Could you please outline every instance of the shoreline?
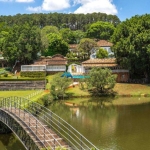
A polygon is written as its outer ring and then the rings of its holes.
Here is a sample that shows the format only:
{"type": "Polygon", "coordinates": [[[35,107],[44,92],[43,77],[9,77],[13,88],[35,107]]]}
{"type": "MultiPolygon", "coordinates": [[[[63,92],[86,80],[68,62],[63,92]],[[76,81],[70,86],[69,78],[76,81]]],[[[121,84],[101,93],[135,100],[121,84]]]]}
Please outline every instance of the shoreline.
{"type": "MultiPolygon", "coordinates": [[[[150,97],[148,96],[143,95],[139,96],[135,95],[137,96],[129,95],[131,96],[127,95],[122,95],[118,96],[118,95],[114,97],[108,96],[102,97],[98,97],[98,99],[106,98],[107,100],[107,98],[111,99],[112,97],[112,101],[108,102],[107,101],[103,101],[102,104],[106,106],[110,106],[115,105],[113,106],[118,106],[123,105],[121,106],[130,105],[138,105],[143,104],[150,103],[150,97]]],[[[91,101],[91,96],[82,97],[78,96],[80,97],[75,96],[77,97],[73,97],[69,99],[65,100],[65,104],[69,106],[73,106],[88,105],[88,103],[94,103],[92,104],[99,102],[99,100],[95,101],[91,101]]],[[[95,99],[94,97],[93,99],[95,99]]]]}

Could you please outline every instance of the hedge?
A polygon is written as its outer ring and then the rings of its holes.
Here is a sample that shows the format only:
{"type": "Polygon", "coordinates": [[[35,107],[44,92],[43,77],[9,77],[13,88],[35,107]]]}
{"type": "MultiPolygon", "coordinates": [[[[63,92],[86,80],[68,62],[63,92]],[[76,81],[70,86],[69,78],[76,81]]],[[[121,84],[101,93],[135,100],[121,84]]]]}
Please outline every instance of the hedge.
{"type": "Polygon", "coordinates": [[[8,78],[6,79],[0,78],[0,81],[40,81],[38,80],[42,81],[40,80],[45,80],[45,78],[35,78],[29,79],[31,78],[27,79],[19,79],[21,78],[16,79],[8,78]]]}
{"type": "Polygon", "coordinates": [[[46,76],[46,72],[40,71],[24,71],[20,72],[20,74],[21,77],[26,77],[39,78],[45,78],[46,76]]]}

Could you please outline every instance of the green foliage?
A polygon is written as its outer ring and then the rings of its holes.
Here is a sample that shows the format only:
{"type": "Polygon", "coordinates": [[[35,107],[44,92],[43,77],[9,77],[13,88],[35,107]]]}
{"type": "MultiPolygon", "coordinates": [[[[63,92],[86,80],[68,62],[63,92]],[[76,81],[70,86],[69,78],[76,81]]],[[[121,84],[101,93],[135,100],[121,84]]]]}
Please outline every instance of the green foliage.
{"type": "Polygon", "coordinates": [[[117,59],[117,63],[123,67],[128,69],[130,70],[131,78],[136,78],[138,75],[141,79],[142,78],[150,79],[150,53],[150,15],[148,14],[140,16],[135,16],[130,19],[123,22],[119,25],[117,27],[111,39],[113,43],[112,51],[113,50],[117,59]]]}
{"type": "Polygon", "coordinates": [[[80,30],[75,30],[77,31],[73,31],[73,34],[75,38],[75,43],[78,44],[79,44],[81,39],[85,38],[86,36],[85,32],[84,32],[80,30]]]}
{"type": "Polygon", "coordinates": [[[50,94],[47,94],[40,98],[42,101],[44,106],[46,107],[50,105],[52,103],[53,99],[50,94]]]}
{"type": "Polygon", "coordinates": [[[0,75],[5,74],[9,71],[8,70],[4,68],[1,68],[0,71],[0,75]]]}
{"type": "Polygon", "coordinates": [[[60,98],[64,99],[65,93],[66,90],[71,83],[72,82],[70,78],[62,77],[61,78],[62,73],[57,73],[59,74],[56,74],[55,78],[51,81],[50,86],[51,84],[50,91],[50,92],[54,99],[60,99],[60,98]]]}
{"type": "Polygon", "coordinates": [[[85,86],[86,79],[84,77],[83,79],[79,79],[79,87],[81,90],[85,90],[86,88],[86,84],[85,86]]]}
{"type": "Polygon", "coordinates": [[[87,78],[87,84],[90,90],[89,90],[94,96],[98,96],[102,94],[111,92],[115,85],[116,81],[116,75],[113,75],[110,69],[106,68],[94,68],[90,71],[89,76],[89,78],[87,78]]]}
{"type": "Polygon", "coordinates": [[[48,48],[45,52],[45,54],[43,55],[48,56],[52,56],[56,54],[60,54],[65,56],[68,52],[68,44],[62,39],[61,35],[54,33],[50,33],[48,36],[49,43],[48,48]]]}
{"type": "Polygon", "coordinates": [[[44,50],[48,49],[49,43],[48,36],[50,33],[54,33],[59,34],[58,28],[55,26],[46,26],[42,28],[41,31],[41,38],[43,50],[44,50]]]}
{"type": "Polygon", "coordinates": [[[3,45],[3,56],[6,57],[11,66],[13,66],[17,59],[21,64],[26,64],[30,63],[38,57],[37,53],[41,50],[41,44],[40,29],[35,26],[30,26],[29,24],[25,23],[25,24],[21,26],[15,25],[13,25],[9,31],[8,35],[5,38],[3,45]]]}
{"type": "Polygon", "coordinates": [[[97,43],[92,39],[87,38],[83,38],[80,42],[78,46],[79,51],[82,53],[82,56],[85,60],[85,58],[89,58],[90,57],[90,53],[91,49],[97,46],[97,43]]]}
{"type": "Polygon", "coordinates": [[[96,53],[96,57],[99,58],[108,58],[108,53],[104,48],[100,48],[96,53]]]}
{"type": "Polygon", "coordinates": [[[112,36],[115,29],[114,25],[112,23],[99,21],[98,22],[91,24],[91,25],[87,31],[87,35],[89,38],[93,38],[105,40],[109,40],[111,36],[112,36]]]}
{"type": "Polygon", "coordinates": [[[67,13],[69,14],[63,13],[59,13],[53,12],[55,13],[42,13],[24,14],[19,14],[12,16],[5,16],[1,15],[0,18],[1,22],[3,22],[7,25],[11,27],[15,24],[18,25],[22,26],[23,25],[26,23],[30,24],[30,26],[39,26],[37,27],[42,28],[46,26],[55,26],[59,28],[70,28],[73,30],[85,30],[85,26],[88,24],[93,23],[99,21],[111,22],[112,24],[116,25],[121,22],[120,21],[119,18],[115,15],[108,15],[104,13],[95,13],[81,14],[77,14],[67,13]]]}
{"type": "Polygon", "coordinates": [[[73,44],[76,43],[76,40],[72,30],[69,28],[64,28],[60,30],[60,32],[62,36],[63,40],[69,44],[73,44]]]}
{"type": "Polygon", "coordinates": [[[6,73],[5,72],[4,77],[8,77],[8,74],[6,73]]]}
{"type": "Polygon", "coordinates": [[[20,72],[20,74],[21,77],[26,77],[39,78],[44,78],[46,75],[46,73],[42,71],[24,71],[20,72]]]}

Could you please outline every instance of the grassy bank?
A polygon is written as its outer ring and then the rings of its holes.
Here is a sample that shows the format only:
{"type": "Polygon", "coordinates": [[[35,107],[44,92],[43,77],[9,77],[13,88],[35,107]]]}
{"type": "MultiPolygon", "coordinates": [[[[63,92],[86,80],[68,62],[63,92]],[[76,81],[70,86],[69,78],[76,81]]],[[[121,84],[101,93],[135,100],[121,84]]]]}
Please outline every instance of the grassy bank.
{"type": "Polygon", "coordinates": [[[121,83],[117,83],[114,88],[114,91],[118,94],[116,95],[123,96],[150,96],[150,85],[148,84],[133,84],[121,83]]]}
{"type": "MultiPolygon", "coordinates": [[[[112,103],[108,102],[103,102],[107,105],[128,105],[139,104],[146,103],[150,102],[150,85],[138,84],[131,84],[121,83],[117,83],[114,88],[113,90],[116,92],[116,97],[114,98],[110,98],[112,99],[112,103]]],[[[75,104],[80,105],[85,102],[86,105],[86,102],[89,102],[90,96],[90,94],[86,91],[84,91],[80,90],[79,86],[75,86],[75,87],[70,88],[66,91],[69,93],[74,93],[73,96],[79,98],[71,98],[71,99],[66,101],[68,105],[71,103],[77,105],[75,104]]]]}
{"type": "MultiPolygon", "coordinates": [[[[121,83],[117,83],[114,88],[115,89],[113,89],[116,94],[116,96],[150,96],[150,85],[148,84],[133,84],[121,83]]],[[[77,96],[81,97],[88,96],[86,97],[90,96],[90,95],[87,90],[81,90],[78,85],[74,87],[68,88],[67,92],[70,93],[71,93],[75,96],[77,96]]]]}

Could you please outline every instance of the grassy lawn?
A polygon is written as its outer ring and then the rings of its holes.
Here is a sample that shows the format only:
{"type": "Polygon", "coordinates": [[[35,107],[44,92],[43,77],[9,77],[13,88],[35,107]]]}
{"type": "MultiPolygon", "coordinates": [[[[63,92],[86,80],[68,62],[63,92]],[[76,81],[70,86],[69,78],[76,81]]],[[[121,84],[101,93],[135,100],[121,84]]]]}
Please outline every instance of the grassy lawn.
{"type": "Polygon", "coordinates": [[[117,92],[118,95],[129,95],[136,96],[145,95],[150,96],[150,86],[148,83],[147,85],[143,84],[133,84],[121,83],[117,83],[114,88],[114,91],[117,92]]]}
{"type": "Polygon", "coordinates": [[[25,91],[0,91],[0,97],[7,97],[14,96],[25,97],[37,91],[35,90],[27,90],[25,91]]]}
{"type": "MultiPolygon", "coordinates": [[[[114,88],[113,90],[115,91],[117,95],[122,96],[141,96],[143,95],[150,96],[150,85],[138,84],[131,84],[121,83],[117,83],[114,88]]],[[[79,87],[78,84],[77,86],[70,88],[68,88],[67,93],[69,92],[70,93],[75,93],[72,95],[77,96],[89,96],[89,94],[86,90],[82,91],[79,87]]]]}
{"type": "MultiPolygon", "coordinates": [[[[149,98],[145,99],[141,98],[144,97],[149,97],[150,95],[150,85],[138,84],[137,84],[117,83],[116,84],[113,90],[116,92],[116,96],[118,96],[119,98],[113,100],[113,102],[115,105],[124,104],[124,105],[129,104],[139,103],[150,102],[149,98]],[[133,96],[132,101],[128,99],[129,96],[133,96]],[[121,96],[121,99],[120,97],[121,96]],[[122,97],[123,96],[125,97],[122,97]]],[[[88,101],[90,97],[90,95],[87,90],[81,90],[79,87],[79,85],[75,85],[74,87],[69,87],[66,92],[75,97],[68,100],[66,101],[69,103],[74,103],[79,104],[83,102],[84,101],[88,101]],[[77,97],[79,98],[74,98],[77,97]]],[[[28,90],[26,91],[0,91],[0,97],[18,96],[25,97],[35,92],[35,90],[28,90]]],[[[35,96],[32,98],[31,99],[35,101],[41,97],[45,94],[49,93],[50,85],[50,84],[54,77],[55,79],[55,75],[49,75],[46,77],[48,80],[48,81],[46,89],[48,89],[36,96],[35,96]]]]}
{"type": "MultiPolygon", "coordinates": [[[[114,88],[114,90],[117,94],[115,98],[112,98],[112,103],[105,102],[105,105],[126,105],[139,104],[146,103],[150,102],[150,85],[135,84],[131,84],[117,83],[114,88]]],[[[70,103],[79,105],[85,102],[84,106],[85,105],[86,105],[90,98],[89,95],[90,94],[86,91],[84,91],[80,90],[79,86],[77,86],[73,88],[70,88],[66,91],[68,92],[75,93],[72,95],[77,96],[79,97],[77,98],[72,98],[68,100],[66,100],[67,103],[65,104],[71,105],[70,103]],[[85,97],[81,97],[83,96],[87,96],[87,98],[85,97]]]]}

